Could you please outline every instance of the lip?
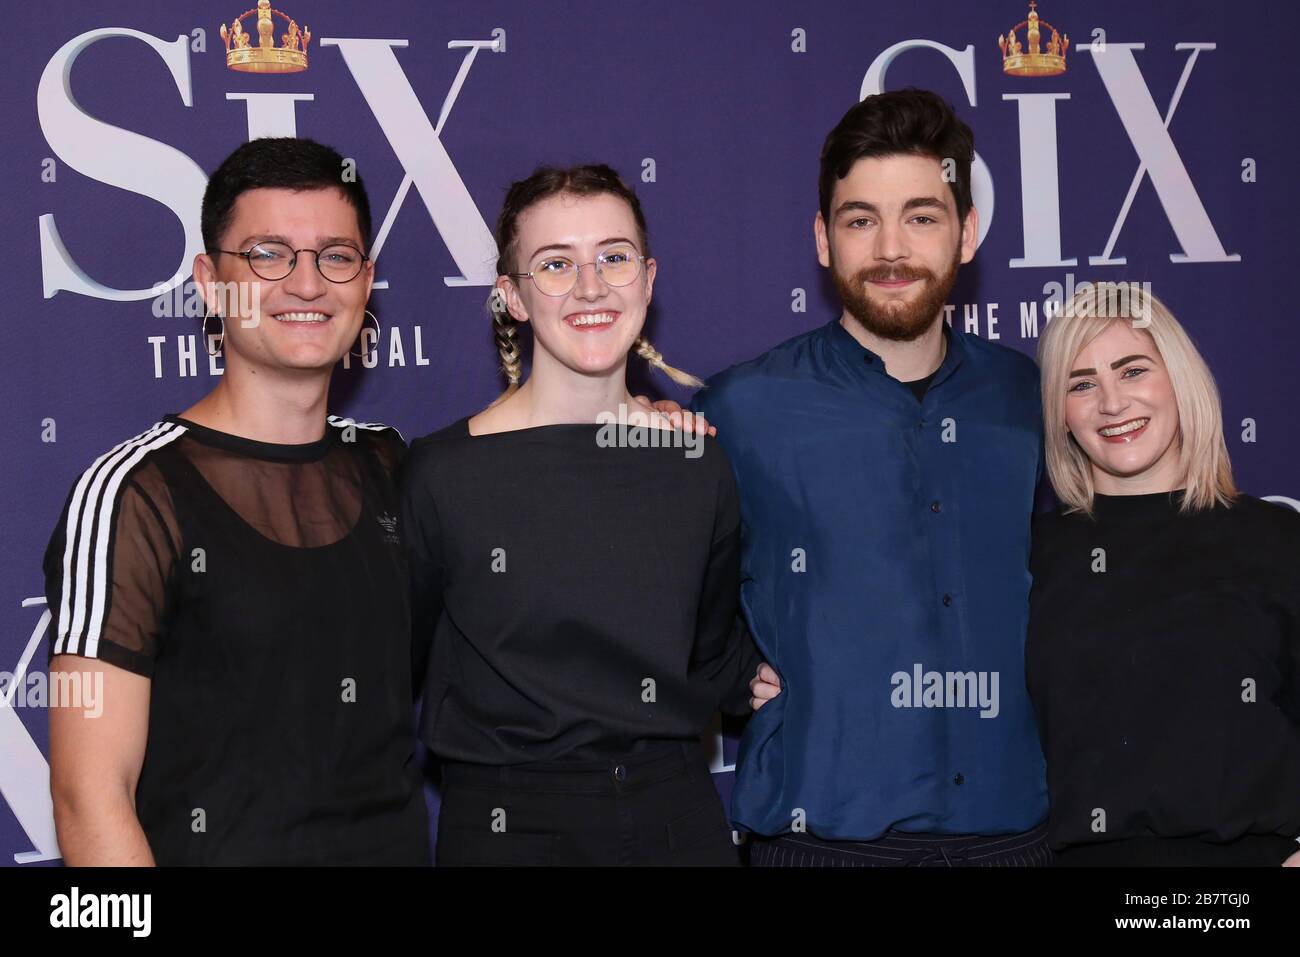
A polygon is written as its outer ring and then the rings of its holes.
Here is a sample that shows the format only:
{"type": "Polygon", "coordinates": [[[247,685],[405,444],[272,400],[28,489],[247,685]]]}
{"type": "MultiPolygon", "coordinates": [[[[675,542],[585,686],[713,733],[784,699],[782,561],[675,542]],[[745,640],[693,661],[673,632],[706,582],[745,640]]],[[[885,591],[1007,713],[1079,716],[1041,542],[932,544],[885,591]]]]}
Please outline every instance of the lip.
{"type": "Polygon", "coordinates": [[[902,289],[918,281],[915,279],[901,279],[899,280],[880,281],[878,280],[868,280],[873,285],[885,289],[902,289]]]}
{"type": "Polygon", "coordinates": [[[607,309],[595,309],[571,313],[564,316],[563,320],[565,325],[577,332],[584,333],[592,333],[605,331],[615,327],[621,315],[620,311],[607,309]],[[578,320],[588,316],[613,316],[612,321],[583,324],[578,324],[578,320]]]}
{"type": "Polygon", "coordinates": [[[1121,422],[1109,424],[1103,428],[1113,428],[1146,419],[1145,424],[1135,430],[1118,435],[1110,436],[1102,434],[1099,428],[1098,435],[1102,441],[1113,444],[1129,444],[1144,434],[1151,421],[1151,417],[1145,416],[1137,416],[1121,422]]]}

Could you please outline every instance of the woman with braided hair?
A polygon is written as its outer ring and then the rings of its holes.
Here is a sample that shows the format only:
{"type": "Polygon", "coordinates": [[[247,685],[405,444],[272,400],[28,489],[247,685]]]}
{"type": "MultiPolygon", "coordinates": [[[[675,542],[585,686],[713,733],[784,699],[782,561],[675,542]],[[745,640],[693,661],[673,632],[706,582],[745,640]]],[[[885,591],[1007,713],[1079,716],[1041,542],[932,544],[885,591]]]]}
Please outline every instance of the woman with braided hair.
{"type": "Polygon", "coordinates": [[[403,474],[403,521],[411,557],[416,643],[429,646],[421,736],[444,765],[437,859],[441,864],[737,864],[737,855],[700,739],[714,710],[744,715],[759,657],[745,629],[736,626],[739,573],[739,506],[730,464],[717,442],[651,421],[610,438],[609,421],[631,422],[639,405],[625,382],[629,355],[639,356],[680,384],[700,386],[699,380],[669,365],[641,334],[657,271],[638,198],[608,165],[544,168],[510,187],[498,224],[499,274],[491,302],[494,332],[508,388],[489,408],[414,443],[403,474]],[[524,377],[520,330],[532,329],[532,370],[524,377]]]}

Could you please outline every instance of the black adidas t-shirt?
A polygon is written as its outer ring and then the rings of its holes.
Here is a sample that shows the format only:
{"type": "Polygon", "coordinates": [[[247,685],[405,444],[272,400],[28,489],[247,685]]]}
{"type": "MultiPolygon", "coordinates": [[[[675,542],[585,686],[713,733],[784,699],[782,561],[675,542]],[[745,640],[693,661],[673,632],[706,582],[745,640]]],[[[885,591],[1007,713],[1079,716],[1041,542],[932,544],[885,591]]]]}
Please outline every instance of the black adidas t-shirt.
{"type": "Polygon", "coordinates": [[[269,444],[223,433],[171,416],[102,456],[76,481],[45,555],[46,595],[53,614],[50,653],[91,656],[152,679],[148,739],[136,795],[136,811],[158,864],[427,864],[427,820],[415,747],[407,567],[396,517],[400,513],[392,478],[405,449],[395,430],[332,418],[321,441],[299,445],[269,444]]]}

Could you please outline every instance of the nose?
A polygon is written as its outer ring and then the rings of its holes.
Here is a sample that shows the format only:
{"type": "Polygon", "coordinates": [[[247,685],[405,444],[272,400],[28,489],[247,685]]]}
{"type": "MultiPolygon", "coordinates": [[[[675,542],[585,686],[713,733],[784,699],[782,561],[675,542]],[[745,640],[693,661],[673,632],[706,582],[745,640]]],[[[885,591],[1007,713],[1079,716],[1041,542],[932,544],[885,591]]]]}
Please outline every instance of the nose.
{"type": "Polygon", "coordinates": [[[1098,392],[1099,396],[1098,413],[1107,416],[1115,416],[1120,414],[1127,408],[1129,401],[1124,394],[1117,381],[1104,379],[1098,383],[1098,392]]]}
{"type": "Polygon", "coordinates": [[[889,262],[907,258],[909,251],[903,229],[898,224],[882,222],[876,230],[876,242],[875,255],[877,259],[889,262]]]}
{"type": "Polygon", "coordinates": [[[286,292],[306,301],[315,300],[326,292],[326,281],[317,268],[314,253],[310,251],[296,253],[297,258],[294,267],[288,276],[279,283],[286,292]]]}
{"type": "Polygon", "coordinates": [[[574,296],[585,301],[593,301],[604,295],[607,285],[598,274],[595,262],[580,266],[573,293],[574,296]]]}

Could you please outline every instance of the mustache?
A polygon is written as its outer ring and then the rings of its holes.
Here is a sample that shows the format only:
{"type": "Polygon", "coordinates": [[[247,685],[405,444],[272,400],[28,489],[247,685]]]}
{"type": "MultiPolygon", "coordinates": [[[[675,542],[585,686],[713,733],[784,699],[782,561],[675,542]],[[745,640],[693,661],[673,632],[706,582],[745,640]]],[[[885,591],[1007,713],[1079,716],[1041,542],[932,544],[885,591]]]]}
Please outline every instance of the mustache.
{"type": "Polygon", "coordinates": [[[934,282],[937,278],[933,272],[923,267],[913,266],[901,266],[889,267],[865,267],[856,273],[855,278],[860,282],[882,282],[912,280],[925,280],[934,282]]]}

